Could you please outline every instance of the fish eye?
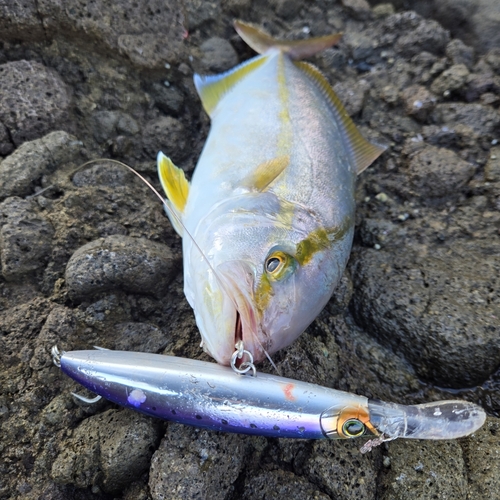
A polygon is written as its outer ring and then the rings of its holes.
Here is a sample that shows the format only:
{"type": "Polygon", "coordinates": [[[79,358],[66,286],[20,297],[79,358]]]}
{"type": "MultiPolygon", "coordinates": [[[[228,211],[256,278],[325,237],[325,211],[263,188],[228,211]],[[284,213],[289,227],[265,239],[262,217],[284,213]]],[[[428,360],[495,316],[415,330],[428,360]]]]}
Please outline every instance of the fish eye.
{"type": "Polygon", "coordinates": [[[365,430],[365,425],[360,421],[356,419],[348,419],[342,426],[342,431],[346,437],[358,437],[364,434],[365,430]]]}
{"type": "Polygon", "coordinates": [[[283,260],[279,257],[275,256],[272,256],[267,259],[266,264],[266,271],[271,274],[276,273],[283,264],[283,260]]]}

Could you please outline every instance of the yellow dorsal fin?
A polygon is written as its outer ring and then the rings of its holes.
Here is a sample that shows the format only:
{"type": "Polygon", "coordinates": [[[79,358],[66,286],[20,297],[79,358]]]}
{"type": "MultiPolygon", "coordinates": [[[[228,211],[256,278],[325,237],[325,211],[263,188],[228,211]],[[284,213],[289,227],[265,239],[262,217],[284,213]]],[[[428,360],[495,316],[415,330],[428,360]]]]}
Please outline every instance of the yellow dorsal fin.
{"type": "Polygon", "coordinates": [[[166,202],[169,207],[174,213],[174,218],[167,209],[166,212],[174,228],[181,237],[183,235],[182,220],[182,216],[187,200],[189,192],[189,184],[182,169],[175,166],[169,157],[165,156],[162,152],[158,152],[157,165],[159,177],[164,191],[168,199],[166,202]]]}
{"type": "Polygon", "coordinates": [[[339,125],[339,129],[344,139],[345,144],[355,165],[356,171],[358,174],[365,170],[386,148],[382,146],[370,143],[361,134],[348,114],[346,110],[326,79],[317,68],[310,64],[305,62],[297,61],[294,64],[306,73],[322,92],[331,105],[331,108],[339,125]]]}
{"type": "Polygon", "coordinates": [[[250,189],[253,189],[259,191],[264,191],[286,168],[289,164],[290,160],[290,155],[284,155],[264,162],[257,166],[255,170],[242,182],[242,185],[250,189]]]}
{"type": "Polygon", "coordinates": [[[203,105],[206,112],[211,116],[218,103],[224,95],[236,85],[236,84],[266,61],[267,57],[259,56],[245,62],[229,71],[220,75],[206,76],[194,75],[194,83],[203,105]]]}
{"type": "Polygon", "coordinates": [[[342,36],[342,33],[329,35],[305,40],[289,41],[283,41],[277,40],[252,25],[236,20],[234,24],[235,29],[241,38],[254,50],[259,54],[263,54],[272,49],[275,49],[287,54],[290,58],[295,60],[309,57],[338,43],[342,36]]]}

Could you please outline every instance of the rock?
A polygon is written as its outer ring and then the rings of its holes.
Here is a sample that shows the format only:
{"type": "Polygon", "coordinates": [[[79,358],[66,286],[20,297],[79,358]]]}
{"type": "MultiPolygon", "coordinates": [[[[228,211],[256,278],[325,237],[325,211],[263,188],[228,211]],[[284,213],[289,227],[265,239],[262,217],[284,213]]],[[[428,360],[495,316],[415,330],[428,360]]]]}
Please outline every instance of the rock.
{"type": "Polygon", "coordinates": [[[485,181],[496,182],[500,181],[500,147],[496,146],[491,149],[489,158],[485,167],[485,181]]]}
{"type": "Polygon", "coordinates": [[[174,498],[182,499],[189,498],[209,498],[215,500],[222,500],[229,497],[234,491],[234,484],[245,464],[245,457],[248,449],[252,444],[250,439],[234,434],[219,434],[170,423],[166,434],[158,450],[154,453],[150,468],[149,485],[153,500],[162,500],[166,498],[172,498],[172,492],[176,492],[174,498]]]}
{"type": "Polygon", "coordinates": [[[452,39],[446,47],[446,56],[451,60],[453,65],[464,64],[469,70],[472,68],[474,61],[474,49],[464,44],[463,40],[457,39],[452,39]]]}
{"type": "Polygon", "coordinates": [[[52,479],[58,483],[72,484],[80,488],[99,485],[108,493],[120,491],[148,469],[150,459],[154,448],[159,440],[159,427],[153,419],[146,418],[137,413],[126,411],[108,410],[107,412],[88,418],[74,431],[72,436],[60,445],[61,450],[52,466],[52,479]]]}
{"type": "Polygon", "coordinates": [[[499,262],[487,247],[482,252],[463,243],[455,242],[452,253],[448,253],[445,247],[434,247],[427,256],[419,256],[409,251],[388,260],[383,250],[364,250],[353,271],[354,293],[352,302],[356,316],[370,333],[410,361],[419,376],[443,386],[454,387],[472,386],[482,382],[495,371],[500,361],[500,338],[496,319],[500,313],[498,304],[490,299],[491,290],[496,290],[499,262]]]}
{"type": "Polygon", "coordinates": [[[380,497],[384,500],[415,500],[415,492],[419,491],[418,498],[424,499],[441,498],[467,498],[467,489],[466,472],[461,447],[456,441],[438,442],[403,440],[397,440],[388,444],[387,456],[390,466],[383,479],[384,487],[384,494],[380,497]]]}
{"type": "Polygon", "coordinates": [[[500,490],[500,456],[496,451],[500,444],[500,423],[498,419],[488,418],[484,427],[462,442],[464,460],[467,467],[468,489],[468,498],[495,498],[500,490]]]}
{"type": "Polygon", "coordinates": [[[155,353],[160,352],[164,349],[167,342],[164,332],[154,325],[142,323],[120,323],[115,325],[115,329],[117,340],[114,345],[114,349],[119,350],[146,352],[155,353]]]}
{"type": "Polygon", "coordinates": [[[136,135],[139,131],[139,127],[136,121],[129,115],[125,113],[117,111],[101,111],[94,114],[94,124],[93,131],[95,139],[99,142],[104,142],[112,138],[114,135],[119,134],[130,136],[136,135]]]}
{"type": "Polygon", "coordinates": [[[401,94],[404,104],[406,113],[409,115],[414,117],[420,121],[425,121],[436,105],[436,97],[424,87],[419,85],[414,85],[405,89],[401,94]]]}
{"type": "Polygon", "coordinates": [[[431,91],[438,95],[447,97],[449,95],[453,92],[460,90],[466,83],[470,72],[464,64],[457,64],[444,71],[439,77],[435,79],[431,86],[431,91]]]}
{"type": "Polygon", "coordinates": [[[492,134],[496,128],[500,125],[500,113],[496,109],[480,104],[472,103],[468,104],[460,103],[441,103],[436,106],[432,115],[433,120],[439,124],[446,124],[448,127],[460,124],[469,126],[482,137],[492,134]]]}
{"type": "Polygon", "coordinates": [[[103,160],[94,163],[87,167],[76,172],[72,179],[73,184],[77,187],[96,186],[106,186],[114,188],[122,187],[134,181],[136,176],[131,172],[122,166],[103,160]]]}
{"type": "Polygon", "coordinates": [[[368,455],[361,455],[359,451],[360,442],[348,441],[338,441],[335,447],[331,446],[331,442],[321,440],[313,443],[313,454],[304,465],[304,474],[310,482],[319,486],[321,490],[332,498],[341,498],[345,500],[353,500],[361,498],[374,498],[376,490],[376,468],[375,464],[380,452],[377,450],[368,455]]]}
{"type": "Polygon", "coordinates": [[[303,6],[303,2],[299,0],[270,0],[270,4],[274,9],[277,15],[286,19],[291,19],[295,17],[303,6]]]}
{"type": "Polygon", "coordinates": [[[465,95],[466,101],[474,101],[486,93],[491,93],[500,94],[500,77],[489,74],[482,74],[476,75],[472,74],[468,79],[467,89],[465,95]]]}
{"type": "Polygon", "coordinates": [[[0,156],[6,156],[11,153],[14,149],[14,145],[11,141],[7,128],[0,121],[0,156]]]}
{"type": "Polygon", "coordinates": [[[54,230],[51,224],[41,215],[37,213],[35,203],[17,198],[7,198],[0,206],[0,252],[2,275],[8,281],[22,280],[25,275],[44,267],[47,262],[52,246],[52,241],[54,234],[54,230]]]}
{"type": "Polygon", "coordinates": [[[476,170],[473,165],[463,160],[451,150],[440,148],[433,146],[424,146],[415,153],[410,153],[405,171],[405,179],[401,187],[401,191],[410,193],[414,196],[418,196],[428,198],[439,198],[451,195],[459,191],[470,179],[476,170]]]}
{"type": "Polygon", "coordinates": [[[108,290],[121,289],[134,293],[162,296],[165,292],[177,269],[178,262],[169,248],[165,245],[144,239],[117,235],[113,235],[90,242],[77,250],[70,259],[66,268],[65,277],[69,295],[74,299],[78,299],[108,290]]]}
{"type": "Polygon", "coordinates": [[[444,53],[446,47],[449,42],[449,33],[439,24],[435,21],[424,19],[414,12],[404,12],[395,14],[387,18],[384,22],[382,29],[389,34],[396,33],[399,35],[393,48],[399,53],[406,57],[411,57],[423,51],[439,55],[444,53]]]}
{"type": "Polygon", "coordinates": [[[49,134],[41,139],[25,143],[12,154],[0,163],[0,199],[10,196],[24,196],[32,192],[34,183],[39,181],[42,176],[52,173],[55,169],[78,158],[81,150],[81,143],[74,137],[62,131],[57,131],[49,134]]]}
{"type": "Polygon", "coordinates": [[[478,51],[483,53],[491,49],[499,48],[500,42],[500,36],[498,28],[500,21],[500,4],[495,0],[477,0],[476,4],[477,6],[474,12],[469,20],[472,28],[471,31],[473,36],[470,38],[478,51]]]}
{"type": "Polygon", "coordinates": [[[214,37],[205,41],[200,47],[202,55],[201,62],[205,72],[214,72],[218,73],[229,70],[238,64],[238,57],[232,45],[225,39],[214,37]]]}
{"type": "Polygon", "coordinates": [[[380,3],[382,4],[375,5],[373,8],[373,13],[376,19],[377,18],[383,18],[388,17],[394,14],[395,13],[395,9],[393,4],[391,3],[380,3]]]}
{"type": "Polygon", "coordinates": [[[164,84],[154,83],[151,88],[151,94],[156,106],[165,113],[170,115],[177,116],[182,109],[184,101],[184,96],[180,90],[173,86],[165,86],[164,84]]]}
{"type": "Polygon", "coordinates": [[[355,18],[361,20],[366,20],[370,18],[371,14],[371,9],[369,3],[365,0],[342,0],[342,4],[351,15],[355,18]]]}
{"type": "Polygon", "coordinates": [[[355,82],[338,82],[333,87],[334,91],[336,92],[347,111],[350,116],[354,116],[361,112],[363,108],[366,96],[370,88],[369,83],[365,80],[362,79],[355,82]]]}
{"type": "Polygon", "coordinates": [[[171,157],[174,162],[179,161],[186,157],[189,152],[187,148],[188,140],[188,134],[181,122],[173,117],[168,116],[155,119],[147,123],[143,131],[142,137],[142,146],[146,154],[150,158],[156,158],[159,151],[163,151],[166,155],[171,157]]]}
{"type": "Polygon", "coordinates": [[[8,130],[13,143],[18,146],[24,142],[40,138],[55,128],[59,122],[68,120],[67,114],[70,101],[70,96],[65,84],[56,72],[35,61],[20,60],[0,65],[0,121],[8,130]]]}
{"type": "Polygon", "coordinates": [[[265,498],[268,500],[280,500],[284,498],[292,498],[295,500],[307,500],[311,499],[320,500],[328,500],[332,498],[319,491],[315,485],[301,477],[289,472],[279,470],[275,471],[267,471],[246,480],[241,500],[259,500],[265,498]]]}

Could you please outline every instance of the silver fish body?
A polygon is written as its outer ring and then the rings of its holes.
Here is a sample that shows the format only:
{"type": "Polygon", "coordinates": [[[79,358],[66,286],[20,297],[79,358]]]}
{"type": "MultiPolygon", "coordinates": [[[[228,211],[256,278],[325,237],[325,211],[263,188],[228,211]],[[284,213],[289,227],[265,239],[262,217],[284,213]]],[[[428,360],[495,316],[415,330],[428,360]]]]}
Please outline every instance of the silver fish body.
{"type": "Polygon", "coordinates": [[[325,438],[347,438],[363,436],[382,436],[386,438],[452,439],[472,433],[484,423],[485,415],[482,409],[471,403],[460,401],[443,401],[421,405],[409,406],[370,400],[365,397],[273,375],[259,374],[255,377],[235,374],[230,368],[207,362],[154,354],[100,350],[64,352],[58,360],[63,372],[90,390],[114,402],[152,416],[214,430],[272,437],[320,439],[325,438]]]}
{"type": "MultiPolygon", "coordinates": [[[[206,351],[222,364],[229,364],[238,341],[259,361],[294,341],[316,317],[329,299],[342,274],[350,252],[354,225],[354,188],[356,175],[384,150],[362,138],[323,76],[313,66],[292,60],[282,46],[271,41],[264,48],[264,53],[223,75],[212,77],[195,76],[195,86],[212,121],[210,132],[189,186],[185,180],[176,184],[179,171],[175,166],[166,167],[168,158],[159,154],[159,171],[165,190],[175,209],[184,227],[183,244],[185,294],[194,311],[206,351]]],[[[256,39],[263,35],[240,23],[256,39]]]]}

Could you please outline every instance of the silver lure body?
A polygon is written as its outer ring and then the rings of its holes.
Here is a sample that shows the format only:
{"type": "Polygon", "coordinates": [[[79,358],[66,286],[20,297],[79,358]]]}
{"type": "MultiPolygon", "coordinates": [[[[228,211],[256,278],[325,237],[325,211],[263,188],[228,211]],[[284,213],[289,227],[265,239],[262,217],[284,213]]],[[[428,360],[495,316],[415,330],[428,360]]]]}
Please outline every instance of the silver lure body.
{"type": "Polygon", "coordinates": [[[277,376],[259,373],[256,377],[238,375],[230,368],[208,362],[154,354],[100,350],[64,352],[59,360],[62,371],[90,390],[116,403],[155,417],[214,430],[272,437],[305,438],[311,439],[328,438],[347,438],[365,435],[392,438],[452,439],[473,433],[485,422],[485,412],[473,403],[459,401],[445,401],[413,406],[407,406],[370,400],[365,397],[277,376]]]}

